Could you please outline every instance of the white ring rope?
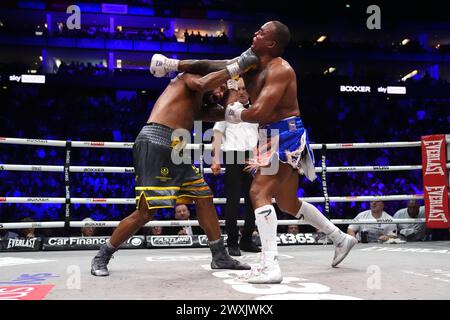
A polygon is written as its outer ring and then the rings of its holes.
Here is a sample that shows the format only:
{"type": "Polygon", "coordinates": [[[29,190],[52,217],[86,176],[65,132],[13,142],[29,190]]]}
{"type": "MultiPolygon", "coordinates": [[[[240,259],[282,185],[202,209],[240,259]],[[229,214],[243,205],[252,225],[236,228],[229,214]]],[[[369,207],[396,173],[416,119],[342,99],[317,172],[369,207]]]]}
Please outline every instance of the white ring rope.
{"type": "MultiPolygon", "coordinates": [[[[423,194],[409,195],[403,194],[405,195],[393,195],[371,196],[343,196],[329,197],[331,202],[354,202],[377,201],[383,201],[416,200],[423,199],[423,194]]],[[[0,197],[0,203],[35,203],[44,204],[42,203],[51,204],[65,204],[66,199],[62,197],[0,197]]],[[[75,204],[136,204],[135,198],[71,198],[71,203],[75,204]]],[[[325,202],[325,197],[303,197],[297,199],[304,201],[315,203],[325,202]]],[[[226,198],[213,198],[214,204],[226,204],[226,198]]],[[[240,198],[240,203],[244,205],[245,201],[244,198],[240,198]]],[[[275,203],[275,198],[271,200],[275,203]]]]}
{"type": "MultiPolygon", "coordinates": [[[[357,143],[339,143],[325,144],[328,149],[355,149],[378,148],[416,147],[421,147],[421,141],[415,141],[413,142],[379,142],[357,143]]],[[[35,145],[44,146],[66,147],[66,141],[60,140],[33,139],[0,137],[0,143],[7,144],[35,145]]],[[[134,142],[110,142],[88,141],[71,141],[72,147],[107,148],[132,148],[134,142]]],[[[185,149],[196,150],[200,150],[200,144],[187,144],[185,149]]],[[[321,149],[324,144],[310,144],[311,149],[321,149]]],[[[204,150],[212,150],[212,144],[204,144],[204,150]]],[[[450,138],[446,138],[446,142],[450,143],[450,138]]]]}
{"type": "MultiPolygon", "coordinates": [[[[4,170],[13,171],[17,171],[52,172],[64,172],[64,166],[46,165],[28,165],[6,164],[0,164],[0,171],[4,170]]],[[[111,167],[89,166],[69,166],[69,172],[91,172],[114,173],[134,173],[134,167],[111,167]]]]}
{"type": "MultiPolygon", "coordinates": [[[[396,166],[354,166],[332,167],[327,167],[327,172],[335,173],[344,172],[364,172],[387,171],[400,171],[421,170],[423,165],[398,165],[396,166]]],[[[0,164],[0,171],[19,171],[42,172],[64,172],[64,166],[44,165],[29,165],[7,164],[0,164]]],[[[69,166],[69,172],[91,172],[114,173],[134,173],[134,167],[114,167],[92,166],[69,166]]],[[[205,168],[203,172],[210,175],[213,171],[209,168],[205,168]]],[[[315,167],[316,173],[322,172],[322,167],[315,167]]],[[[450,170],[450,162],[445,166],[450,170]]],[[[225,168],[221,168],[221,172],[225,173],[225,168]]]]}
{"type": "MultiPolygon", "coordinates": [[[[351,219],[331,219],[330,221],[335,224],[393,224],[425,223],[425,218],[419,218],[417,219],[396,219],[384,220],[368,219],[355,221],[351,219]]],[[[2,223],[1,225],[3,229],[49,228],[64,228],[64,222],[58,222],[24,222],[2,223]]],[[[199,222],[196,220],[174,220],[172,221],[151,221],[144,225],[144,227],[153,227],[157,226],[166,227],[191,226],[199,226],[199,222]]],[[[121,221],[99,221],[95,222],[77,221],[70,221],[70,227],[101,227],[99,228],[108,227],[117,227],[121,221]]],[[[290,225],[294,224],[301,225],[309,225],[308,223],[302,220],[294,219],[296,220],[278,220],[278,225],[290,225]]],[[[237,226],[243,226],[245,222],[244,220],[237,220],[237,226]]],[[[219,220],[220,226],[225,226],[225,220],[219,220]]]]}

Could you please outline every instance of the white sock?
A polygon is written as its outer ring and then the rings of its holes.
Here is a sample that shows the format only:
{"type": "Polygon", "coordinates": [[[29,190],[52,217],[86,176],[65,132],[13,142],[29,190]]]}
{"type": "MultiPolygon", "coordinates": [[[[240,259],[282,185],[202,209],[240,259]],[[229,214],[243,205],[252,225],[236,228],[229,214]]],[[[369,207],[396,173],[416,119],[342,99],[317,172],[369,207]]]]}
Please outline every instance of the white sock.
{"type": "Polygon", "coordinates": [[[334,243],[338,243],[344,238],[345,234],[342,232],[329,220],[314,206],[309,203],[302,201],[300,209],[296,216],[296,218],[300,219],[304,218],[304,221],[313,226],[320,231],[325,233],[334,243]]]}
{"type": "Polygon", "coordinates": [[[264,252],[274,252],[276,256],[278,252],[277,247],[277,237],[276,239],[277,231],[277,217],[275,209],[272,205],[266,205],[255,209],[255,222],[258,228],[258,232],[261,240],[262,250],[264,252]]]}

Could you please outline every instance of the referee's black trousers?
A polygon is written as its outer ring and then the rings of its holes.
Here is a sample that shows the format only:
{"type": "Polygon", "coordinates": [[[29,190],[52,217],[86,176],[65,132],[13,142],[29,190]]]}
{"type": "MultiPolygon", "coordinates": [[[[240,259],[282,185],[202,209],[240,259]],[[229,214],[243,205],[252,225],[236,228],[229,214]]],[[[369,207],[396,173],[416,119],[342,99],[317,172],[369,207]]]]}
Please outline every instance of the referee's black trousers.
{"type": "Polygon", "coordinates": [[[241,242],[251,242],[253,232],[255,229],[255,217],[249,194],[250,187],[252,180],[252,176],[248,173],[243,171],[246,165],[242,163],[242,159],[248,159],[249,152],[229,151],[225,155],[225,194],[226,198],[225,213],[225,218],[226,222],[225,227],[228,237],[227,243],[228,247],[238,247],[239,231],[237,224],[238,215],[240,211],[240,199],[242,192],[245,199],[245,223],[242,233],[241,242]],[[232,155],[234,160],[232,163],[227,164],[227,159],[231,159],[232,155]]]}

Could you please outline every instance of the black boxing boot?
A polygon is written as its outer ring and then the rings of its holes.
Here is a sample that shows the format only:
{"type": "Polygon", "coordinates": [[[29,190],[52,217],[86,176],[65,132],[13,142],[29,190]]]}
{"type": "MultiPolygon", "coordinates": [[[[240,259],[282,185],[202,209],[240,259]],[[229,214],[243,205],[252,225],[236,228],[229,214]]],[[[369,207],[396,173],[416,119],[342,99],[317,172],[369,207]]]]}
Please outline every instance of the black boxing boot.
{"type": "Polygon", "coordinates": [[[224,243],[222,238],[215,241],[209,242],[210,249],[212,253],[211,269],[222,269],[245,270],[250,270],[251,266],[245,263],[241,263],[241,262],[230,257],[230,256],[226,250],[224,243]]]}
{"type": "Polygon", "coordinates": [[[95,276],[108,276],[109,272],[107,266],[113,254],[113,253],[118,250],[111,245],[110,244],[108,240],[107,243],[101,246],[101,247],[96,256],[92,259],[91,264],[91,274],[95,276]]]}

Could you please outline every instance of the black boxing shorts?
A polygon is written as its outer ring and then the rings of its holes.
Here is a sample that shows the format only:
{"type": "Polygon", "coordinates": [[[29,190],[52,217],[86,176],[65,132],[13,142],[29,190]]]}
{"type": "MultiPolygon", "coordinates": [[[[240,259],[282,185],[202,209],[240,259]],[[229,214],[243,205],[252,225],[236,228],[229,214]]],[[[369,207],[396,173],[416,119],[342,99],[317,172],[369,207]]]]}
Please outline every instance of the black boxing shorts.
{"type": "Polygon", "coordinates": [[[133,147],[133,160],[134,164],[136,185],[135,187],[137,208],[142,198],[144,198],[149,209],[168,208],[173,207],[177,204],[186,203],[192,203],[195,198],[212,198],[213,194],[197,168],[193,165],[184,163],[180,164],[175,164],[171,157],[173,148],[181,141],[175,139],[172,142],[172,134],[174,130],[166,126],[156,123],[150,123],[145,125],[137,137],[133,147]]]}

